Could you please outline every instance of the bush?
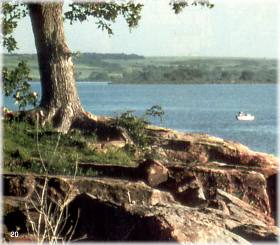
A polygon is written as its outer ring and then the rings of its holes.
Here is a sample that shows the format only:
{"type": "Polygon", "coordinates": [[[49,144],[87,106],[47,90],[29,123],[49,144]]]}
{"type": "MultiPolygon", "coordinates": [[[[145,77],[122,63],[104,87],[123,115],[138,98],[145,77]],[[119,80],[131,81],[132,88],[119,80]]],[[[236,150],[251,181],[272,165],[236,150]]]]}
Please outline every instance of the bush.
{"type": "Polygon", "coordinates": [[[30,84],[27,82],[32,79],[29,76],[30,70],[27,65],[26,62],[22,61],[17,65],[17,67],[13,69],[9,69],[5,67],[3,68],[2,73],[4,88],[4,92],[5,96],[12,96],[15,101],[16,104],[18,104],[19,110],[24,109],[25,109],[26,106],[31,105],[35,106],[37,102],[38,96],[36,92],[31,91],[30,84]]]}
{"type": "Polygon", "coordinates": [[[120,116],[116,117],[116,125],[125,128],[135,144],[141,148],[145,148],[146,147],[151,143],[151,139],[149,135],[147,134],[146,130],[146,126],[149,122],[147,117],[159,117],[162,123],[164,112],[161,106],[157,105],[155,105],[150,108],[146,110],[144,114],[141,116],[136,116],[133,111],[127,111],[121,114],[120,116]]]}
{"type": "Polygon", "coordinates": [[[144,148],[149,142],[149,138],[147,134],[145,132],[145,127],[147,123],[144,119],[143,117],[138,117],[133,114],[133,111],[126,111],[116,118],[116,125],[122,127],[126,129],[130,137],[131,137],[135,144],[142,148],[144,148]]]}

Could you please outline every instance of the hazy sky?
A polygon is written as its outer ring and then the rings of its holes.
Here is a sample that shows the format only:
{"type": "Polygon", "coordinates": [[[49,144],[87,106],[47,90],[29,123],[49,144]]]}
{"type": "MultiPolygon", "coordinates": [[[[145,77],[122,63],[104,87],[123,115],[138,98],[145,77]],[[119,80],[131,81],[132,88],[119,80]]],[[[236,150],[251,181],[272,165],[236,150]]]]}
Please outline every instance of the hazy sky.
{"type": "MultiPolygon", "coordinates": [[[[88,52],[117,53],[134,53],[149,56],[205,56],[228,57],[258,57],[277,58],[277,43],[278,35],[277,20],[278,0],[211,0],[216,6],[212,9],[197,7],[186,8],[180,15],[175,15],[168,3],[168,0],[146,0],[142,13],[142,17],[138,27],[130,32],[123,19],[119,18],[113,26],[114,35],[110,37],[104,32],[96,28],[94,19],[88,22],[73,24],[65,23],[66,35],[68,43],[72,51],[88,52]]],[[[16,52],[25,53],[36,53],[29,17],[21,21],[16,31],[16,36],[20,49],[16,52]]]]}

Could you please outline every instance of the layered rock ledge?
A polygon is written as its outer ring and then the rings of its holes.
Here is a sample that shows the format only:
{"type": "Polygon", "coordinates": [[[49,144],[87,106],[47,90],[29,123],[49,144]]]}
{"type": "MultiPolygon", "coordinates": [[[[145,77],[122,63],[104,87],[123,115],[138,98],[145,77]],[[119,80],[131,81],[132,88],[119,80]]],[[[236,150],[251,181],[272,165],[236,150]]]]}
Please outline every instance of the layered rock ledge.
{"type": "Polygon", "coordinates": [[[134,168],[104,165],[99,163],[80,163],[79,167],[102,170],[104,176],[91,178],[87,177],[46,176],[22,174],[4,174],[4,224],[6,239],[10,241],[9,232],[18,230],[22,239],[33,240],[28,232],[31,228],[27,219],[38,220],[38,210],[33,206],[39,205],[38,197],[44,189],[47,193],[47,204],[59,205],[63,204],[68,213],[67,218],[63,223],[62,236],[67,239],[85,241],[169,241],[206,243],[211,242],[234,243],[232,242],[248,243],[258,241],[276,241],[280,231],[277,227],[277,191],[278,159],[271,155],[252,151],[241,144],[206,135],[186,134],[157,127],[149,127],[149,133],[154,139],[151,147],[157,154],[157,159],[144,159],[134,168]],[[67,232],[75,223],[75,229],[70,236],[67,232]]]}

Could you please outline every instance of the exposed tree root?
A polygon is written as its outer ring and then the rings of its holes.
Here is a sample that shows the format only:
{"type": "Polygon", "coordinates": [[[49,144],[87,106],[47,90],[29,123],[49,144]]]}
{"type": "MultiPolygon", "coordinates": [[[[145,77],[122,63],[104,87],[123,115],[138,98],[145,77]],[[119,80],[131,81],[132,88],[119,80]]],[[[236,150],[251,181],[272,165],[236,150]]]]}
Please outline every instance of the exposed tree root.
{"type": "Polygon", "coordinates": [[[115,125],[114,123],[114,119],[109,117],[99,116],[94,116],[93,114],[86,112],[87,113],[82,112],[78,117],[76,117],[71,126],[71,129],[78,129],[82,131],[89,132],[94,132],[97,136],[100,141],[104,141],[119,140],[125,141],[127,143],[133,143],[131,139],[124,128],[115,125]]]}
{"type": "Polygon", "coordinates": [[[95,133],[99,141],[106,141],[119,140],[124,141],[127,143],[133,143],[131,139],[124,128],[115,125],[113,118],[102,116],[96,116],[88,112],[80,111],[78,114],[77,112],[73,113],[73,111],[68,108],[51,109],[47,110],[41,107],[37,107],[33,109],[26,111],[4,112],[3,115],[5,119],[10,120],[27,121],[35,125],[38,122],[40,126],[50,125],[57,131],[66,134],[71,130],[76,129],[86,133],[95,133]]]}

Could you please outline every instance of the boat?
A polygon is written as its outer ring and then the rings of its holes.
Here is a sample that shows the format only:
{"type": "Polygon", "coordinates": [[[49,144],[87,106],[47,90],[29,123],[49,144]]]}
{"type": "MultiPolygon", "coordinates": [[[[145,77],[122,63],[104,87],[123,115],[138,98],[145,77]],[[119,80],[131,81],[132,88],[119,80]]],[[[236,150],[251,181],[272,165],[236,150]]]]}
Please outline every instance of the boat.
{"type": "Polygon", "coordinates": [[[255,120],[255,116],[248,113],[240,112],[236,115],[236,119],[242,121],[251,121],[255,120]]]}

